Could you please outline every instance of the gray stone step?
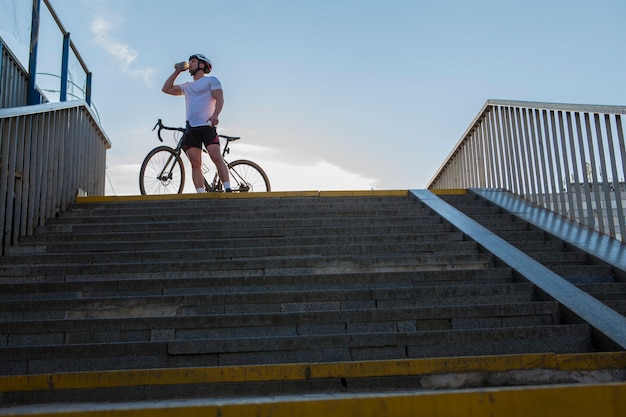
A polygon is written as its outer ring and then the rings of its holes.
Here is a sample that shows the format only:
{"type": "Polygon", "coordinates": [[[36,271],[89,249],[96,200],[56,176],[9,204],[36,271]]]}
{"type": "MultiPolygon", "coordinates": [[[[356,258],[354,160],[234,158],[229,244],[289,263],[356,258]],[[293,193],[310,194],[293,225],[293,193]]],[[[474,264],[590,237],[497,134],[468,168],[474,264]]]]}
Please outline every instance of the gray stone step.
{"type": "Polygon", "coordinates": [[[437,286],[417,286],[399,285],[374,287],[342,285],[323,287],[305,287],[301,289],[288,286],[278,288],[250,287],[243,289],[237,287],[216,289],[210,287],[189,289],[186,293],[133,297],[134,296],[42,299],[35,300],[3,301],[0,307],[0,321],[82,318],[172,316],[186,316],[225,313],[249,313],[351,309],[360,308],[397,308],[451,305],[502,304],[533,301],[532,285],[528,283],[500,284],[437,286]]]}
{"type": "Polygon", "coordinates": [[[488,216],[470,216],[475,220],[488,229],[494,232],[522,232],[522,236],[523,234],[528,231],[528,225],[524,223],[508,219],[509,216],[504,216],[508,218],[501,219],[492,214],[488,216]]]}
{"type": "Polygon", "coordinates": [[[620,288],[615,277],[611,266],[592,259],[587,253],[572,247],[561,240],[548,234],[544,231],[539,231],[528,223],[473,194],[442,196],[442,198],[479,223],[492,231],[573,284],[577,284],[598,298],[606,298],[606,293],[613,292],[617,298],[626,300],[626,295],[620,295],[620,288]],[[582,284],[601,284],[605,286],[603,292],[597,292],[594,285],[583,286],[582,284]],[[488,214],[482,214],[480,208],[491,207],[488,214]]]}
{"type": "Polygon", "coordinates": [[[205,259],[238,259],[305,256],[343,256],[348,255],[401,254],[421,256],[425,253],[436,255],[469,254],[476,253],[476,243],[469,241],[416,242],[409,240],[402,242],[372,239],[364,244],[332,242],[314,244],[294,243],[287,245],[280,239],[275,239],[270,242],[266,241],[250,245],[249,240],[230,241],[223,246],[218,242],[191,241],[175,242],[153,242],[144,244],[136,241],[123,244],[85,245],[83,251],[76,245],[63,252],[47,252],[34,256],[5,256],[0,261],[0,265],[22,264],[27,261],[32,265],[66,263],[89,263],[93,264],[117,262],[122,263],[139,259],[146,261],[155,261],[162,260],[175,261],[205,259]]]}
{"type": "MultiPolygon", "coordinates": [[[[375,242],[381,245],[388,243],[417,243],[441,245],[445,242],[458,242],[463,240],[463,236],[460,232],[448,233],[408,233],[403,228],[396,233],[392,234],[372,233],[349,233],[306,235],[298,236],[280,231],[276,231],[273,236],[265,231],[259,229],[259,233],[248,233],[244,236],[234,237],[232,231],[230,235],[213,233],[177,236],[169,232],[124,233],[82,234],[73,233],[69,236],[65,234],[47,234],[45,240],[39,236],[35,239],[27,239],[27,245],[38,246],[37,250],[31,250],[30,253],[43,252],[49,253],[58,252],[99,251],[130,250],[138,247],[167,249],[178,248],[183,246],[196,247],[200,245],[225,248],[230,247],[260,247],[280,244],[284,246],[305,245],[337,245],[364,244],[375,242]]],[[[21,246],[25,245],[23,241],[21,246]]]]}
{"type": "Polygon", "coordinates": [[[7,338],[6,346],[64,345],[103,342],[113,343],[164,341],[251,337],[266,337],[269,333],[282,336],[345,334],[369,332],[434,331],[486,328],[556,325],[561,323],[558,302],[530,302],[512,304],[464,305],[403,308],[366,308],[347,310],[327,310],[247,314],[243,313],[187,316],[155,317],[68,318],[55,320],[50,319],[35,321],[8,321],[0,323],[0,334],[7,338]]]}
{"type": "Polygon", "coordinates": [[[164,342],[104,343],[68,345],[0,347],[0,372],[5,375],[33,373],[68,372],[98,370],[162,368],[169,367],[217,366],[284,363],[352,361],[411,358],[552,352],[563,353],[586,352],[592,350],[590,328],[586,324],[572,325],[518,327],[413,332],[336,334],[319,336],[274,336],[246,338],[205,339],[164,342]]]}
{"type": "Polygon", "coordinates": [[[103,242],[133,240],[182,240],[188,237],[192,239],[225,239],[290,237],[295,238],[321,238],[328,237],[339,238],[352,235],[356,238],[361,235],[403,235],[410,234],[416,236],[416,240],[437,239],[446,239],[445,235],[460,236],[459,232],[454,232],[449,224],[407,225],[370,225],[319,227],[256,227],[235,229],[231,228],[213,229],[209,232],[193,223],[187,223],[188,229],[179,229],[180,224],[165,223],[156,227],[152,227],[127,225],[123,227],[109,226],[102,228],[94,229],[87,225],[79,227],[68,228],[64,227],[57,231],[54,227],[50,226],[42,233],[32,236],[22,237],[20,243],[29,245],[61,242],[90,242],[99,241],[103,242]]]}
{"type": "Polygon", "coordinates": [[[439,224],[438,218],[417,216],[387,217],[380,218],[376,217],[328,217],[322,218],[318,217],[301,219],[295,218],[262,219],[248,216],[244,218],[227,220],[224,216],[207,216],[186,217],[178,216],[170,220],[152,220],[146,216],[143,221],[129,222],[116,222],[112,219],[110,221],[94,223],[85,218],[83,222],[74,221],[66,223],[50,223],[47,228],[52,231],[59,231],[69,233],[90,231],[95,232],[112,232],[132,229],[140,231],[157,231],[170,230],[177,231],[201,228],[209,230],[242,229],[252,229],[265,228],[278,229],[293,228],[304,229],[314,227],[337,227],[356,226],[360,227],[375,226],[416,226],[423,227],[427,225],[432,225],[434,231],[439,224]]]}
{"type": "MultiPolygon", "coordinates": [[[[410,197],[280,198],[238,198],[100,203],[73,206],[0,261],[0,373],[13,374],[67,371],[279,363],[369,360],[541,352],[586,352],[595,350],[589,326],[562,321],[560,306],[537,295],[532,284],[518,281],[511,270],[421,204],[416,198],[410,197]]],[[[556,246],[542,245],[543,253],[556,246]]]]}
{"type": "Polygon", "coordinates": [[[546,232],[539,230],[498,230],[496,234],[508,242],[515,246],[524,245],[519,248],[531,248],[537,245],[545,244],[547,242],[554,243],[547,240],[546,232]]]}
{"type": "Polygon", "coordinates": [[[160,211],[178,213],[184,210],[200,207],[218,207],[228,212],[249,212],[285,210],[348,211],[362,211],[370,209],[388,209],[397,210],[402,209],[414,211],[425,210],[429,212],[419,201],[402,196],[384,196],[380,197],[372,196],[310,197],[288,197],[221,199],[199,199],[193,198],[185,199],[185,195],[179,198],[170,200],[141,200],[118,202],[84,202],[70,205],[60,216],[72,216],[112,214],[141,213],[160,211]]]}
{"type": "MultiPolygon", "coordinates": [[[[0,284],[0,301],[12,301],[50,299],[71,297],[84,298],[103,296],[124,296],[165,295],[178,294],[204,288],[236,287],[242,289],[258,286],[260,282],[260,276],[218,276],[210,277],[200,272],[164,278],[160,275],[140,274],[133,276],[125,276],[117,280],[115,275],[86,276],[83,280],[67,281],[36,280],[12,284],[0,284]]],[[[303,286],[331,287],[340,284],[360,284],[375,287],[381,284],[388,285],[399,285],[426,286],[507,283],[513,282],[512,272],[510,268],[491,268],[487,269],[464,269],[431,271],[387,272],[369,272],[345,274],[283,275],[262,276],[262,283],[266,287],[294,285],[303,286]]]]}
{"type": "Polygon", "coordinates": [[[493,265],[493,256],[485,253],[451,255],[419,255],[413,254],[409,256],[401,254],[383,255],[346,255],[329,257],[312,255],[288,257],[256,258],[242,258],[217,260],[208,259],[180,260],[155,259],[145,260],[140,253],[130,254],[124,262],[114,261],[89,264],[78,263],[26,264],[21,263],[11,264],[0,264],[0,274],[5,282],[20,282],[20,277],[25,277],[27,281],[33,278],[47,277],[58,280],[81,279],[88,276],[116,274],[120,275],[153,274],[164,277],[175,273],[194,272],[204,272],[207,277],[220,276],[226,274],[260,276],[268,274],[286,274],[303,273],[312,274],[333,272],[338,273],[387,271],[416,271],[485,268],[493,265]]]}
{"type": "Polygon", "coordinates": [[[589,258],[587,254],[582,252],[549,252],[537,251],[535,247],[532,251],[527,251],[527,254],[541,263],[547,266],[554,264],[570,264],[568,265],[576,264],[583,265],[589,263],[589,258]]]}
{"type": "MultiPolygon", "coordinates": [[[[335,207],[329,207],[324,209],[307,207],[300,209],[277,208],[273,210],[254,211],[250,210],[245,211],[219,206],[219,210],[224,210],[219,217],[223,222],[235,222],[243,220],[248,217],[265,220],[281,220],[293,218],[304,219],[326,219],[331,218],[336,219],[359,218],[403,218],[410,217],[426,221],[430,216],[429,210],[416,206],[382,208],[377,206],[367,207],[359,210],[353,209],[347,209],[339,210],[335,207]]],[[[71,213],[75,215],[63,215],[51,220],[50,224],[84,223],[88,222],[97,224],[118,223],[162,222],[174,220],[181,217],[209,217],[215,206],[209,205],[203,205],[194,207],[186,207],[177,211],[166,209],[123,211],[114,209],[102,211],[106,216],[98,215],[98,213],[80,213],[76,211],[71,213]]]]}
{"type": "Polygon", "coordinates": [[[430,233],[451,231],[450,225],[438,223],[439,219],[426,222],[419,223],[420,218],[414,217],[404,217],[391,219],[366,218],[362,219],[356,218],[341,219],[341,218],[298,220],[300,219],[266,220],[254,220],[248,219],[229,224],[211,219],[179,219],[175,221],[163,222],[148,222],[117,224],[111,223],[95,225],[91,224],[52,224],[46,227],[45,233],[76,233],[91,234],[98,233],[161,232],[170,231],[174,236],[191,231],[201,229],[217,233],[223,232],[230,233],[234,230],[240,230],[240,236],[247,236],[250,230],[260,230],[274,237],[277,232],[296,234],[310,234],[315,235],[333,233],[381,233],[406,232],[416,233],[423,232],[430,233]]]}
{"type": "Polygon", "coordinates": [[[106,221],[106,218],[114,218],[135,217],[141,222],[147,216],[162,216],[166,218],[175,218],[183,213],[189,216],[202,216],[219,208],[221,217],[227,220],[242,216],[250,216],[269,219],[280,218],[339,217],[386,217],[405,216],[408,212],[413,216],[426,216],[431,213],[418,200],[411,200],[404,197],[389,197],[389,200],[368,197],[354,198],[343,197],[341,198],[303,198],[287,199],[279,198],[257,199],[235,199],[227,201],[220,199],[206,199],[184,200],[98,203],[73,205],[60,215],[56,221],[64,221],[72,218],[78,221],[82,218],[92,218],[99,222],[106,221]]]}
{"type": "Polygon", "coordinates": [[[593,283],[614,283],[615,279],[611,267],[607,265],[579,264],[573,264],[562,263],[558,264],[549,264],[545,266],[574,284],[593,283]]]}
{"type": "Polygon", "coordinates": [[[601,299],[605,304],[614,310],[625,316],[626,316],[626,298],[618,299],[612,299],[614,298],[606,299],[602,299],[602,296],[597,296],[597,298],[601,299]]]}

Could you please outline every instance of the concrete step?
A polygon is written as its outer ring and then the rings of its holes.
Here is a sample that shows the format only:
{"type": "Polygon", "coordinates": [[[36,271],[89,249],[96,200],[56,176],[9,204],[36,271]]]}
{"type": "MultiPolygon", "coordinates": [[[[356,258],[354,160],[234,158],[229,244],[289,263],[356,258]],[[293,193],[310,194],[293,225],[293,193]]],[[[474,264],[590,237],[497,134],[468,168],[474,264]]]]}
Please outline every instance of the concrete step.
{"type": "Polygon", "coordinates": [[[180,236],[160,232],[135,234],[109,234],[102,239],[92,234],[72,235],[70,239],[65,239],[65,235],[56,235],[53,241],[49,235],[47,241],[37,242],[33,239],[28,242],[29,245],[38,245],[41,249],[28,252],[30,253],[105,252],[124,251],[140,249],[147,250],[169,250],[173,249],[207,247],[211,248],[270,247],[280,245],[284,247],[297,246],[305,246],[314,247],[324,245],[363,245],[375,243],[379,246],[390,244],[403,244],[443,246],[447,242],[463,242],[462,233],[400,233],[391,235],[387,234],[348,234],[334,235],[330,234],[322,235],[288,236],[284,234],[273,236],[266,235],[234,237],[226,238],[200,231],[195,233],[190,232],[180,236]]]}
{"type": "Polygon", "coordinates": [[[174,220],[182,216],[194,218],[207,216],[217,207],[224,211],[220,216],[221,221],[228,222],[238,222],[250,217],[262,220],[309,219],[342,219],[371,217],[384,219],[389,218],[402,218],[411,217],[424,220],[431,216],[428,210],[421,207],[416,204],[402,206],[398,204],[391,207],[382,207],[370,204],[359,209],[348,207],[344,208],[332,205],[324,208],[317,206],[304,206],[298,209],[281,207],[276,207],[272,209],[243,210],[235,206],[212,205],[208,204],[189,206],[176,210],[169,207],[156,208],[151,210],[135,210],[131,211],[113,208],[109,209],[103,209],[98,212],[84,212],[74,211],[51,220],[51,224],[64,224],[73,223],[78,224],[87,222],[100,224],[113,223],[126,223],[161,222],[174,220]]]}
{"type": "Polygon", "coordinates": [[[278,312],[237,312],[196,315],[148,316],[150,312],[160,312],[164,310],[152,310],[150,306],[136,314],[124,314],[123,310],[105,311],[98,315],[85,314],[84,318],[74,315],[56,319],[52,317],[35,321],[3,321],[0,325],[0,331],[6,338],[6,346],[65,345],[104,342],[113,343],[167,341],[182,340],[265,337],[270,333],[276,336],[304,336],[377,332],[391,333],[409,331],[435,331],[532,326],[557,325],[561,323],[558,303],[552,302],[515,303],[409,307],[405,308],[378,308],[374,306],[343,310],[325,309],[312,310],[312,306],[302,310],[288,309],[278,312]]]}
{"type": "Polygon", "coordinates": [[[485,227],[497,234],[500,232],[522,232],[522,234],[528,231],[528,225],[522,222],[516,221],[508,218],[511,216],[504,215],[505,218],[500,218],[499,215],[492,215],[488,216],[473,216],[471,217],[485,227]]]}
{"type": "Polygon", "coordinates": [[[563,252],[551,252],[547,253],[542,251],[537,251],[534,247],[533,250],[527,250],[527,254],[544,265],[549,266],[552,264],[570,264],[568,265],[576,264],[583,265],[588,264],[589,258],[587,254],[583,252],[571,252],[567,251],[563,252]]]}
{"type": "Polygon", "coordinates": [[[139,252],[133,256],[131,253],[124,262],[115,261],[86,264],[73,262],[48,264],[0,264],[0,274],[5,282],[20,282],[20,278],[24,277],[26,281],[43,277],[59,280],[74,280],[96,275],[106,275],[161,274],[162,278],[169,274],[192,272],[204,272],[207,277],[222,276],[228,273],[235,275],[264,275],[305,273],[309,274],[369,272],[381,272],[468,269],[487,268],[493,266],[493,257],[489,254],[481,253],[453,256],[446,254],[439,255],[419,254],[346,255],[329,257],[313,255],[286,257],[277,256],[270,258],[240,258],[179,260],[155,259],[145,260],[139,252]]]}
{"type": "Polygon", "coordinates": [[[0,348],[0,373],[6,375],[129,369],[146,369],[188,366],[219,366],[352,361],[482,355],[536,353],[577,353],[592,351],[590,328],[585,324],[562,325],[544,326],[406,332],[337,334],[317,336],[273,336],[246,338],[218,338],[161,342],[113,343],[6,347],[0,348]]]}
{"type": "Polygon", "coordinates": [[[580,264],[573,264],[561,263],[559,264],[548,264],[548,268],[574,284],[595,283],[616,283],[615,278],[610,266],[606,265],[580,264]]]}
{"type": "Polygon", "coordinates": [[[321,256],[336,257],[354,255],[405,254],[405,256],[430,254],[440,256],[456,254],[475,254],[477,245],[471,241],[418,242],[407,240],[403,242],[372,239],[367,242],[359,243],[332,242],[315,244],[308,244],[293,242],[290,246],[278,239],[268,241],[252,243],[248,240],[241,239],[236,241],[231,240],[223,246],[218,242],[191,241],[175,242],[127,242],[121,245],[116,243],[100,245],[96,244],[84,245],[84,251],[76,245],[62,252],[49,252],[41,253],[36,256],[4,256],[0,261],[1,266],[29,263],[33,265],[44,265],[78,263],[89,263],[93,264],[117,262],[122,263],[139,259],[146,261],[157,261],[161,260],[174,261],[206,259],[238,259],[311,256],[321,256]]]}
{"type": "Polygon", "coordinates": [[[553,243],[553,241],[549,240],[545,232],[541,230],[498,230],[496,234],[516,247],[523,248],[534,247],[534,245],[538,245],[545,244],[545,242],[553,243]]]}
{"type": "Polygon", "coordinates": [[[286,218],[361,217],[391,217],[411,215],[421,217],[431,214],[419,201],[405,197],[374,198],[370,197],[354,198],[347,197],[326,199],[312,198],[301,198],[285,199],[279,198],[257,199],[235,199],[231,200],[209,199],[157,201],[115,202],[88,204],[83,203],[72,205],[54,221],[63,222],[71,218],[78,222],[82,218],[90,218],[97,222],[106,222],[108,218],[115,218],[116,222],[127,218],[136,218],[139,222],[144,221],[147,216],[161,216],[168,219],[178,217],[183,213],[189,216],[202,216],[219,209],[225,221],[234,220],[240,217],[251,217],[269,219],[286,218]]]}
{"type": "Polygon", "coordinates": [[[601,299],[606,299],[606,293],[613,293],[616,297],[611,301],[621,309],[618,299],[626,301],[626,295],[621,295],[620,284],[616,278],[610,265],[594,260],[584,251],[574,248],[557,238],[549,235],[543,231],[535,231],[536,227],[530,225],[515,216],[472,194],[443,196],[442,198],[472,218],[527,254],[570,282],[577,285],[595,297],[601,299]],[[479,214],[477,207],[487,206],[497,207],[497,212],[491,210],[488,215],[479,214]],[[520,224],[527,225],[520,229],[520,224]]]}
{"type": "Polygon", "coordinates": [[[18,251],[0,261],[0,374],[17,375],[79,371],[134,370],[192,367],[389,360],[451,356],[498,355],[536,352],[579,353],[597,350],[590,325],[565,321],[558,303],[543,299],[529,282],[518,282],[512,271],[409,195],[401,198],[227,198],[77,205],[28,239],[18,251]]]}
{"type": "MultiPolygon", "coordinates": [[[[0,301],[11,301],[49,299],[64,297],[84,298],[102,296],[122,296],[165,295],[193,291],[197,288],[237,287],[242,288],[259,286],[260,276],[234,275],[227,274],[209,277],[201,271],[165,277],[161,273],[151,274],[125,275],[117,279],[116,274],[87,276],[71,281],[64,281],[32,279],[27,282],[0,284],[0,301]]],[[[436,286],[443,285],[459,285],[509,283],[513,282],[512,270],[508,268],[490,268],[488,269],[469,269],[390,272],[368,272],[337,274],[291,275],[263,275],[262,282],[265,287],[294,285],[303,286],[333,286],[339,284],[357,284],[368,285],[373,288],[380,284],[389,285],[436,286]]]]}
{"type": "MultiPolygon", "coordinates": [[[[445,404],[451,405],[446,415],[463,415],[468,410],[461,394],[480,394],[475,405],[487,403],[481,399],[489,394],[491,406],[501,400],[502,415],[513,415],[519,409],[516,401],[510,408],[510,397],[500,398],[507,386],[525,394],[535,386],[542,390],[549,386],[553,391],[537,393],[537,404],[532,396],[523,398],[524,410],[534,416],[549,416],[568,413],[563,406],[581,399],[581,403],[602,415],[620,415],[616,406],[623,395],[611,397],[609,387],[614,388],[626,379],[625,356],[622,352],[583,354],[536,354],[448,358],[410,359],[406,360],[294,364],[272,365],[207,367],[48,374],[34,375],[27,378],[21,375],[0,377],[0,386],[3,392],[0,414],[21,415],[38,415],[64,412],[79,416],[99,412],[111,415],[127,415],[131,410],[143,415],[158,413],[162,410],[182,416],[200,412],[204,415],[249,415],[265,416],[274,415],[278,406],[288,415],[316,416],[321,415],[397,415],[409,409],[432,410],[432,415],[441,415],[445,404]],[[356,406],[374,398],[367,395],[377,395],[380,402],[371,414],[364,414],[374,405],[356,406]],[[560,404],[554,409],[546,408],[546,395],[560,404]],[[604,386],[595,403],[588,392],[604,386]],[[308,406],[287,409],[289,402],[305,403],[311,401],[308,406]],[[413,397],[425,400],[420,403],[406,404],[413,397]],[[337,403],[341,399],[355,405],[351,408],[337,403]],[[568,387],[564,394],[555,394],[559,387],[568,387]],[[322,409],[317,406],[332,402],[332,406],[322,409]],[[477,387],[491,387],[481,391],[477,387]],[[519,384],[527,387],[520,391],[519,384]],[[274,407],[264,409],[263,405],[274,407]]],[[[477,415],[487,415],[494,410],[489,407],[477,415]]]]}
{"type": "Polygon", "coordinates": [[[131,296],[78,298],[74,297],[35,300],[3,301],[0,307],[0,320],[4,321],[79,318],[124,317],[179,316],[224,313],[245,313],[336,310],[366,308],[396,308],[452,305],[501,304],[533,301],[533,291],[530,283],[512,283],[511,284],[467,285],[416,287],[398,285],[393,287],[369,288],[362,286],[337,285],[326,288],[305,287],[301,289],[290,287],[277,288],[252,287],[227,289],[193,288],[187,293],[135,297],[131,296]]]}
{"type": "Polygon", "coordinates": [[[381,224],[407,224],[412,223],[420,225],[439,223],[437,216],[417,215],[408,211],[398,214],[390,215],[374,211],[360,213],[342,213],[334,212],[326,214],[322,213],[308,213],[306,216],[281,212],[275,213],[271,216],[259,214],[250,214],[243,216],[237,216],[232,214],[215,216],[209,214],[183,215],[178,214],[127,216],[86,217],[66,218],[58,218],[50,221],[49,226],[53,229],[65,230],[69,227],[74,227],[78,229],[81,225],[89,225],[93,227],[106,227],[112,225],[131,225],[135,227],[146,224],[162,225],[164,223],[172,223],[182,229],[193,227],[209,227],[213,229],[275,227],[309,227],[381,224]]]}
{"type": "Polygon", "coordinates": [[[305,227],[254,227],[237,229],[231,228],[207,231],[193,223],[187,224],[188,228],[183,230],[177,228],[181,225],[167,223],[155,227],[149,228],[144,225],[135,228],[128,224],[125,228],[119,227],[110,227],[94,229],[87,226],[68,228],[63,228],[59,231],[55,231],[53,227],[49,227],[45,232],[22,238],[20,243],[24,245],[31,245],[64,242],[118,242],[144,240],[183,240],[187,238],[199,240],[256,239],[269,238],[328,238],[339,239],[352,236],[356,239],[373,235],[383,236],[388,235],[414,235],[416,240],[439,239],[445,239],[448,234],[452,236],[460,236],[459,232],[454,232],[449,224],[405,225],[370,225],[319,227],[315,226],[305,227]]]}
{"type": "MultiPolygon", "coordinates": [[[[30,258],[29,263],[104,262],[111,259],[123,261],[128,257],[135,259],[139,253],[146,260],[163,258],[165,250],[168,257],[179,259],[204,257],[217,259],[261,256],[266,257],[274,254],[289,255],[309,254],[314,253],[318,255],[329,254],[396,253],[428,252],[451,253],[472,252],[476,245],[469,241],[452,241],[453,236],[445,237],[438,242],[414,239],[414,235],[378,237],[374,235],[360,236],[359,243],[355,234],[336,241],[327,237],[318,237],[314,239],[290,238],[231,239],[227,241],[210,239],[202,240],[185,239],[166,241],[153,240],[149,242],[137,240],[121,242],[60,243],[50,244],[38,251],[47,255],[30,258]]],[[[540,242],[537,246],[528,241],[526,246],[522,248],[532,257],[545,265],[560,264],[589,264],[589,256],[581,252],[547,250],[558,243],[540,242]]],[[[22,264],[26,260],[18,256],[5,256],[0,260],[0,264],[22,264]]]]}
{"type": "Polygon", "coordinates": [[[621,314],[626,315],[626,282],[615,282],[599,283],[595,282],[593,283],[583,283],[576,286],[581,289],[590,294],[621,314]]]}
{"type": "Polygon", "coordinates": [[[142,213],[158,211],[166,211],[178,213],[182,210],[200,207],[218,207],[228,212],[249,212],[285,210],[349,210],[354,211],[372,208],[379,209],[391,209],[426,210],[420,201],[408,198],[406,190],[402,196],[350,196],[344,195],[327,197],[313,196],[299,196],[284,197],[272,195],[267,198],[256,195],[249,198],[202,198],[196,198],[192,195],[183,195],[170,199],[141,199],[118,201],[83,201],[71,205],[63,212],[62,216],[102,215],[112,213],[124,214],[129,213],[142,213]]]}
{"type": "Polygon", "coordinates": [[[602,299],[601,295],[596,297],[602,300],[607,306],[621,314],[625,316],[626,316],[626,299],[622,298],[623,299],[602,299]]]}
{"type": "Polygon", "coordinates": [[[451,231],[450,224],[442,224],[435,221],[419,224],[416,218],[409,218],[405,217],[394,222],[377,219],[368,219],[364,221],[357,219],[348,220],[344,219],[312,219],[307,221],[289,220],[261,221],[247,220],[238,222],[236,226],[208,220],[183,220],[155,223],[145,222],[139,223],[95,225],[87,224],[49,225],[44,233],[86,234],[119,233],[171,232],[171,238],[187,233],[187,231],[210,230],[218,236],[222,235],[247,236],[317,235],[359,233],[369,234],[376,233],[421,233],[438,233],[451,231]]]}
{"type": "Polygon", "coordinates": [[[439,221],[436,217],[414,216],[409,215],[393,217],[384,217],[380,218],[367,216],[357,217],[329,217],[261,219],[250,215],[239,219],[228,219],[223,216],[212,216],[208,215],[203,217],[199,216],[193,217],[176,216],[171,219],[153,219],[148,217],[132,222],[116,222],[113,218],[106,221],[94,222],[89,219],[73,220],[66,223],[51,223],[47,226],[47,230],[54,232],[76,233],[85,232],[113,232],[131,229],[138,231],[161,231],[168,230],[177,231],[204,228],[208,230],[246,229],[270,228],[275,229],[295,228],[300,229],[324,227],[343,227],[350,226],[354,227],[383,226],[421,226],[432,225],[435,231],[439,221]]]}
{"type": "MultiPolygon", "coordinates": [[[[246,198],[196,198],[192,196],[163,201],[98,202],[74,205],[0,261],[0,396],[3,405],[88,401],[135,401],[147,399],[208,398],[223,401],[225,395],[284,395],[292,392],[337,395],[404,389],[409,391],[491,385],[497,386],[579,381],[591,377],[613,382],[626,379],[622,362],[597,356],[597,331],[585,323],[574,322],[559,303],[547,299],[519,276],[411,196],[323,197],[318,192],[314,197],[246,198]],[[417,360],[437,366],[438,371],[415,372],[417,360]],[[240,375],[232,380],[206,380],[207,375],[240,375]],[[478,356],[471,366],[460,364],[478,356]],[[288,373],[297,368],[300,376],[288,373]]],[[[510,216],[499,217],[492,206],[469,201],[465,207],[500,227],[543,262],[557,262],[550,267],[567,268],[584,279],[599,267],[538,231],[522,227],[510,216]]],[[[620,296],[610,284],[593,281],[580,287],[606,297],[606,302],[621,303],[620,296]]]]}

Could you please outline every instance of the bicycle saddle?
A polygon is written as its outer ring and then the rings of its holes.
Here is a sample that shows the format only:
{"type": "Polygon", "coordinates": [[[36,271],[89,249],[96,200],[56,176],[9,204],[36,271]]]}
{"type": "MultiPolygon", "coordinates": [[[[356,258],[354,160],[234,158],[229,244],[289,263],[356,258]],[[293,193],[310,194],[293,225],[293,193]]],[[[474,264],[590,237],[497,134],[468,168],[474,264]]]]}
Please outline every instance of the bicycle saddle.
{"type": "Polygon", "coordinates": [[[229,141],[234,141],[240,139],[240,137],[236,137],[232,136],[222,135],[220,133],[219,137],[225,139],[229,141]]]}

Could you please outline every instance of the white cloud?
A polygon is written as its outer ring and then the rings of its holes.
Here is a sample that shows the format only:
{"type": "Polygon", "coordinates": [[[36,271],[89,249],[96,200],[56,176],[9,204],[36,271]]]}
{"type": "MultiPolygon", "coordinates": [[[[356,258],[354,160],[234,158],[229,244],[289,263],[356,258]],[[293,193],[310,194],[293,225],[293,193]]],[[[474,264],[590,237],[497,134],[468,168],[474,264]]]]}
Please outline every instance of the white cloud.
{"type": "MultiPolygon", "coordinates": [[[[312,165],[299,165],[269,159],[259,163],[267,174],[273,191],[317,191],[340,190],[366,190],[375,189],[379,180],[364,177],[333,165],[325,161],[320,161],[312,165]]],[[[108,164],[107,171],[106,195],[139,195],[138,181],[140,164],[108,164]]],[[[193,185],[190,175],[190,168],[186,160],[185,163],[186,176],[184,193],[194,193],[193,185]]],[[[215,168],[207,158],[205,161],[211,170],[210,177],[215,172],[215,168]]]]}
{"type": "Polygon", "coordinates": [[[105,195],[140,195],[138,182],[140,168],[140,164],[111,164],[107,163],[106,174],[107,177],[105,185],[105,195]]]}
{"type": "Polygon", "coordinates": [[[272,186],[272,190],[277,191],[300,191],[355,190],[366,190],[375,189],[379,180],[371,178],[367,178],[355,173],[346,170],[340,167],[323,160],[319,161],[313,165],[296,165],[292,163],[282,162],[274,160],[266,160],[262,166],[268,175],[272,186]]]}
{"type": "Polygon", "coordinates": [[[115,26],[114,23],[102,17],[97,17],[92,22],[90,28],[94,36],[95,42],[120,63],[124,71],[133,76],[143,78],[144,83],[149,87],[153,87],[152,76],[156,70],[152,68],[136,66],[136,61],[138,57],[137,51],[127,44],[120,42],[113,37],[111,33],[115,26]]]}

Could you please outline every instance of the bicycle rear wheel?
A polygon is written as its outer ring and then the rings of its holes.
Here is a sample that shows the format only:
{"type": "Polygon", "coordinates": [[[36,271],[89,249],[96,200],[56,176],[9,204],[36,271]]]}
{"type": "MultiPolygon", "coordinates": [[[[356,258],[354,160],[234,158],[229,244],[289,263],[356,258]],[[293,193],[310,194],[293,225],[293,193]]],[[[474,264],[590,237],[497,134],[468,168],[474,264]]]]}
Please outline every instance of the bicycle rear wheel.
{"type": "Polygon", "coordinates": [[[140,191],[142,195],[151,194],[179,194],[183,191],[185,179],[184,165],[182,160],[175,150],[167,146],[161,146],[152,150],[145,158],[140,169],[139,182],[140,191]]]}
{"type": "Polygon", "coordinates": [[[231,187],[232,191],[237,192],[267,192],[272,191],[268,177],[259,165],[249,160],[237,160],[229,164],[228,164],[231,187]]]}

